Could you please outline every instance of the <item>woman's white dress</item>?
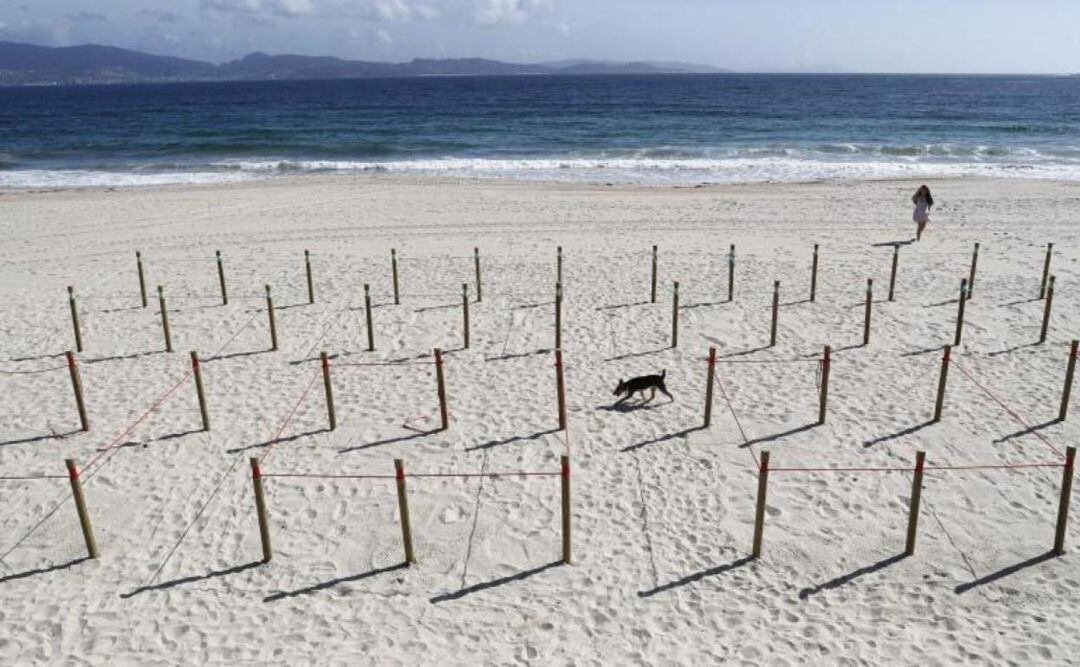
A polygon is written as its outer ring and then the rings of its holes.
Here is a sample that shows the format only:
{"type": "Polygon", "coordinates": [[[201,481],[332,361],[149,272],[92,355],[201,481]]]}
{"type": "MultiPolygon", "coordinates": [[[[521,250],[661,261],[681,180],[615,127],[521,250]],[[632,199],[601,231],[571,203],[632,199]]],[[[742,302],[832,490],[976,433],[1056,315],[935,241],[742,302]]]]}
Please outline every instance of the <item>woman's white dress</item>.
{"type": "Polygon", "coordinates": [[[923,198],[919,198],[913,213],[913,220],[917,223],[924,224],[929,222],[929,207],[926,200],[923,198]]]}

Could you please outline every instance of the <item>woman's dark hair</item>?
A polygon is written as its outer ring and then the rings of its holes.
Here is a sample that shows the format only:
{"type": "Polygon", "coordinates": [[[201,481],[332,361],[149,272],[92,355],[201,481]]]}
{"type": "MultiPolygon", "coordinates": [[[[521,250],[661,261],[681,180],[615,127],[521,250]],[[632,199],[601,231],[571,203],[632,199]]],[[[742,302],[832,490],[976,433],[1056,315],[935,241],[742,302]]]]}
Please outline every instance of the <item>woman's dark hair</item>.
{"type": "Polygon", "coordinates": [[[929,188],[925,185],[921,185],[912,198],[913,203],[917,204],[920,197],[921,196],[925,198],[928,208],[933,206],[934,201],[929,188]]]}

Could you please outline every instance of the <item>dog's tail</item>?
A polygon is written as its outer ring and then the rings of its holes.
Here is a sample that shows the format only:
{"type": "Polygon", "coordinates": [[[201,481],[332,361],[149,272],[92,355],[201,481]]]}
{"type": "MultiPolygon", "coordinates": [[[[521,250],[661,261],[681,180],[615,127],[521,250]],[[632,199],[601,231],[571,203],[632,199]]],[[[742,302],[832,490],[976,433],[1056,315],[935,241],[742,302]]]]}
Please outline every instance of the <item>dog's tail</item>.
{"type": "Polygon", "coordinates": [[[661,376],[661,380],[664,380],[666,377],[666,369],[663,369],[660,378],[661,376]]]}

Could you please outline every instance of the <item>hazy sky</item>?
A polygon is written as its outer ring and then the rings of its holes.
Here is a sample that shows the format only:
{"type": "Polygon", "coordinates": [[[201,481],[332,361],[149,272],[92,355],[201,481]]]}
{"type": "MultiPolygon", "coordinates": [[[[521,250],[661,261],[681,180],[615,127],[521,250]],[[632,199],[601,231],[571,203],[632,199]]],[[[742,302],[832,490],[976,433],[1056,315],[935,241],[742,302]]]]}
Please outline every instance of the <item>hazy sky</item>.
{"type": "Polygon", "coordinates": [[[221,62],[256,50],[396,61],[422,57],[476,56],[523,62],[573,58],[673,60],[710,64],[741,70],[789,70],[835,66],[858,72],[1080,72],[1080,0],[205,0],[0,0],[0,39],[60,46],[91,42],[221,62]]]}

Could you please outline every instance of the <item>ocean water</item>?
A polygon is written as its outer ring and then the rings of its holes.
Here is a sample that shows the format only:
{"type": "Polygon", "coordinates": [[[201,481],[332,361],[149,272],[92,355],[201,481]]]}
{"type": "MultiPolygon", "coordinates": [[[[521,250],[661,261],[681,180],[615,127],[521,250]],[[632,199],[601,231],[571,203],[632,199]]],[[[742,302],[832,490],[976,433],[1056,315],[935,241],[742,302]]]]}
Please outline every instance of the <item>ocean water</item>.
{"type": "Polygon", "coordinates": [[[1080,77],[828,75],[684,75],[588,77],[478,77],[332,81],[214,83],[18,88],[0,88],[0,188],[148,184],[265,178],[307,172],[404,172],[535,179],[682,184],[951,175],[982,175],[1080,180],[1080,77]]]}

